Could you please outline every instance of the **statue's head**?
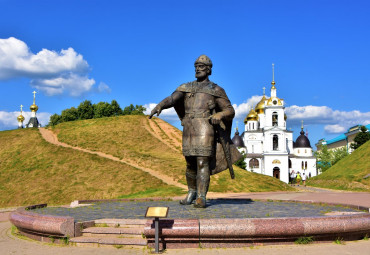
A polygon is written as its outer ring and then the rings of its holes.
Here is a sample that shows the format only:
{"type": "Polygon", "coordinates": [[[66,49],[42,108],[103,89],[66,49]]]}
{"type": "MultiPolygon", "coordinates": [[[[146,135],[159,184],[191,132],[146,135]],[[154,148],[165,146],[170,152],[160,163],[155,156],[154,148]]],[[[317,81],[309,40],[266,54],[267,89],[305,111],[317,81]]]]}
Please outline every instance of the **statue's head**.
{"type": "Polygon", "coordinates": [[[199,80],[203,80],[207,79],[208,76],[211,75],[212,71],[212,62],[209,57],[208,57],[205,55],[200,55],[196,60],[194,64],[195,68],[195,77],[199,80]]]}

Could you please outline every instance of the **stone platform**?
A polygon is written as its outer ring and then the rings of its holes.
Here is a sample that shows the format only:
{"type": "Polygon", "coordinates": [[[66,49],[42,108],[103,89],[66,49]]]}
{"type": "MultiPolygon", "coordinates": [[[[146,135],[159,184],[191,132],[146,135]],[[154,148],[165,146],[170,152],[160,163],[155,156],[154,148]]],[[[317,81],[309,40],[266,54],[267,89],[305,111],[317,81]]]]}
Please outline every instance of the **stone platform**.
{"type": "Polygon", "coordinates": [[[363,206],[349,205],[345,208],[334,204],[317,205],[311,201],[305,201],[297,202],[265,200],[259,201],[248,199],[210,199],[207,209],[195,209],[191,206],[179,206],[178,201],[144,200],[113,200],[108,201],[96,200],[79,201],[79,205],[88,204],[94,205],[75,208],[49,208],[44,205],[33,206],[19,209],[10,215],[10,220],[21,232],[30,237],[44,241],[50,241],[56,238],[71,238],[71,242],[88,244],[135,245],[143,245],[154,246],[154,225],[152,219],[144,219],[145,209],[149,206],[170,206],[169,218],[160,220],[161,248],[206,247],[240,247],[252,245],[290,243],[302,237],[309,237],[315,241],[326,241],[338,239],[349,240],[361,239],[366,235],[370,235],[370,220],[369,207],[363,206]],[[140,222],[137,226],[126,232],[116,228],[122,228],[122,221],[130,221],[140,222]],[[100,210],[106,204],[107,211],[114,214],[109,215],[100,210]],[[78,213],[73,214],[73,210],[78,213]]]}

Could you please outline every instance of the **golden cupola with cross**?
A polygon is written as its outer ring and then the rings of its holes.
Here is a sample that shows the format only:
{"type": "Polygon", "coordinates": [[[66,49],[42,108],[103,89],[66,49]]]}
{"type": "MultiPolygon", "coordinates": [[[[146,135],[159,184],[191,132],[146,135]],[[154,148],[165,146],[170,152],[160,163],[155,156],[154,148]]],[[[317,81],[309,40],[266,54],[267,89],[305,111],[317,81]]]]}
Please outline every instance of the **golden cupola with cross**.
{"type": "Polygon", "coordinates": [[[38,108],[38,107],[35,103],[35,96],[36,92],[34,91],[35,92],[31,92],[34,94],[33,103],[30,107],[31,112],[37,112],[38,108]]]}
{"type": "Polygon", "coordinates": [[[41,125],[38,120],[36,116],[36,112],[38,111],[38,107],[35,102],[35,96],[37,92],[35,91],[31,93],[33,93],[33,103],[30,107],[31,113],[31,117],[27,125],[25,126],[28,128],[37,127],[35,128],[41,127],[41,125]]]}
{"type": "Polygon", "coordinates": [[[263,89],[263,96],[257,105],[256,104],[255,110],[257,114],[263,114],[264,112],[266,99],[265,94],[265,86],[263,89]]]}
{"type": "Polygon", "coordinates": [[[23,122],[25,119],[25,117],[23,115],[23,110],[22,112],[23,108],[23,105],[19,106],[21,107],[21,111],[19,116],[17,117],[18,123],[18,128],[23,128],[23,122]]]}

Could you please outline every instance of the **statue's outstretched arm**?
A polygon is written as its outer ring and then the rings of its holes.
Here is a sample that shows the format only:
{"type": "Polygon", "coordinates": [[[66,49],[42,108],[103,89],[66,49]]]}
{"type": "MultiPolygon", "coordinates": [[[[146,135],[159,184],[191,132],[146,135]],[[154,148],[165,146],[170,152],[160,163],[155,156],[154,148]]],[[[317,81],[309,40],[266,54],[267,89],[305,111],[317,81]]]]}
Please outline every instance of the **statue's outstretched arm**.
{"type": "Polygon", "coordinates": [[[149,119],[151,119],[154,114],[157,114],[158,117],[163,109],[167,109],[173,107],[177,101],[181,100],[183,97],[183,92],[177,91],[176,90],[173,94],[168,97],[167,97],[160,102],[151,112],[149,119]]]}

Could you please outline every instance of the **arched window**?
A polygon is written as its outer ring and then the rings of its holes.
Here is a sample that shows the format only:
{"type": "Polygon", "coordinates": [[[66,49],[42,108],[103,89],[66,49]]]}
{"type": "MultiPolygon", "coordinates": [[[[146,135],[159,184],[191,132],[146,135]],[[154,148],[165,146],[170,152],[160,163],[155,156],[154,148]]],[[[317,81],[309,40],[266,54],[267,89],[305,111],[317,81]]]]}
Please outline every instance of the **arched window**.
{"type": "Polygon", "coordinates": [[[305,169],[307,169],[307,161],[305,161],[305,169]]]}
{"type": "Polygon", "coordinates": [[[278,135],[273,135],[273,150],[278,150],[278,135]]]}
{"type": "Polygon", "coordinates": [[[302,160],[301,165],[302,171],[304,168],[304,160],[303,162],[302,160]]]}
{"type": "Polygon", "coordinates": [[[277,112],[273,112],[272,117],[272,126],[277,126],[278,124],[278,116],[277,112]]]}
{"type": "Polygon", "coordinates": [[[252,169],[255,168],[259,168],[259,162],[256,158],[252,158],[249,162],[250,169],[251,167],[252,169]]]}

